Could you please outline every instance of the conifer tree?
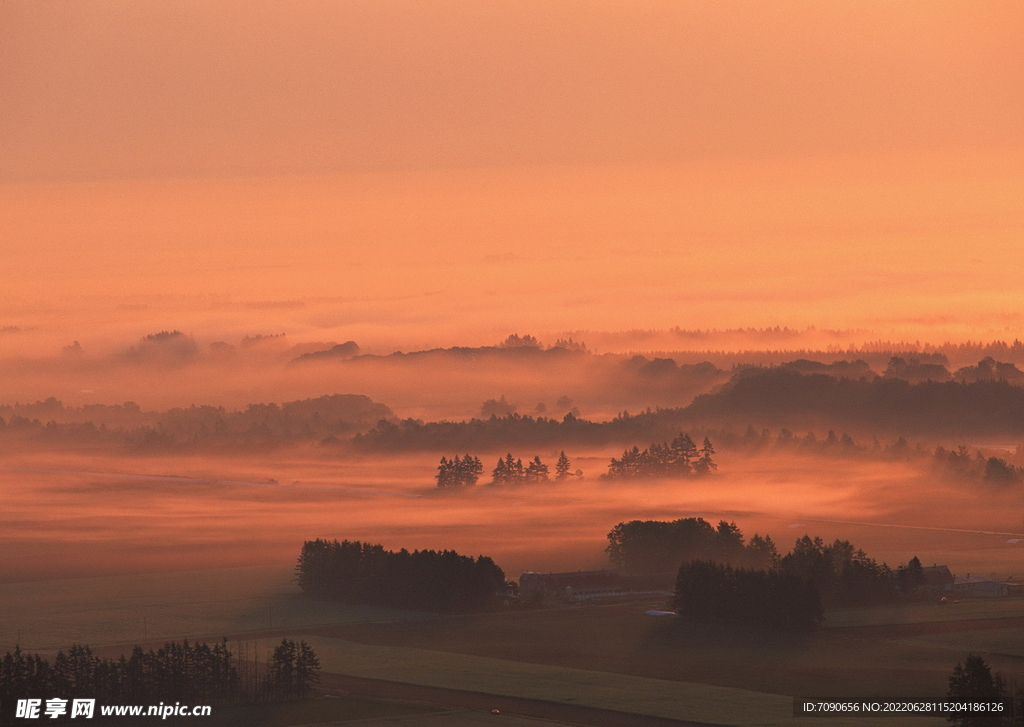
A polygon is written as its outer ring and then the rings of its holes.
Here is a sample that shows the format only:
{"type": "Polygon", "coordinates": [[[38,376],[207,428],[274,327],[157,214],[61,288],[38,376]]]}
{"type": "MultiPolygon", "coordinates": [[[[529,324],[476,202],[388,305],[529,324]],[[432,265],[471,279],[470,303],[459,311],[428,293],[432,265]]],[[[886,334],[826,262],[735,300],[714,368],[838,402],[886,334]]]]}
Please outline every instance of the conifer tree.
{"type": "Polygon", "coordinates": [[[563,449],[560,454],[555,466],[556,480],[560,481],[566,479],[569,475],[571,467],[571,463],[563,449]]]}
{"type": "MultiPolygon", "coordinates": [[[[1001,703],[1005,696],[1005,683],[1000,675],[993,676],[989,667],[980,655],[970,654],[962,664],[958,663],[949,679],[949,689],[947,696],[951,702],[962,703],[1001,703]]],[[[948,717],[947,720],[963,727],[984,727],[1001,724],[1003,713],[993,711],[956,713],[948,717]]]]}
{"type": "Polygon", "coordinates": [[[548,481],[549,467],[541,462],[539,456],[535,456],[532,462],[530,463],[525,472],[525,480],[531,482],[548,481]]]}
{"type": "Polygon", "coordinates": [[[714,463],[711,457],[715,451],[708,437],[705,437],[701,449],[699,450],[700,456],[694,465],[694,470],[699,474],[708,474],[717,469],[717,464],[714,463]]]}
{"type": "Polygon", "coordinates": [[[503,484],[507,484],[509,480],[509,474],[505,459],[499,458],[496,466],[492,472],[492,483],[500,485],[503,484]]]}

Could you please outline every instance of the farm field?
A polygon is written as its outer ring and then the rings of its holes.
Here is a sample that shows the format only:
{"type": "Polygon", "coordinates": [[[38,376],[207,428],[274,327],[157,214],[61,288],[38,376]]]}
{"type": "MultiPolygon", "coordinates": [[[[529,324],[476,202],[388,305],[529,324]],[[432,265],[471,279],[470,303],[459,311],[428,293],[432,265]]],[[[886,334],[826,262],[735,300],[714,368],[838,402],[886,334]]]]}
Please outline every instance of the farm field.
{"type": "MultiPolygon", "coordinates": [[[[325,671],[419,685],[522,698],[681,721],[741,727],[754,727],[793,724],[792,699],[786,696],[704,684],[637,677],[629,675],[395,646],[368,645],[323,636],[310,636],[308,641],[315,647],[325,671]]],[[[836,726],[882,724],[870,718],[822,720],[816,723],[836,726]]],[[[935,725],[941,722],[933,718],[906,718],[907,727],[935,725]]]]}
{"type": "Polygon", "coordinates": [[[956,603],[952,599],[945,604],[940,604],[934,601],[867,608],[830,610],[826,614],[824,628],[837,628],[912,623],[973,620],[977,619],[1024,618],[1024,598],[996,598],[960,599],[956,603]]]}
{"type": "Polygon", "coordinates": [[[982,652],[1003,657],[1024,658],[1024,628],[1020,624],[1016,628],[992,629],[981,631],[937,633],[917,636],[904,640],[904,643],[919,644],[948,649],[952,652],[965,653],[969,651],[982,652]]]}
{"type": "Polygon", "coordinates": [[[127,644],[200,637],[218,638],[222,635],[343,623],[351,621],[419,617],[423,615],[395,609],[345,605],[306,599],[292,581],[294,569],[284,566],[270,566],[36,581],[0,584],[0,650],[13,649],[15,643],[32,650],[54,650],[78,643],[94,645],[127,644]]]}
{"type": "MultiPolygon", "coordinates": [[[[803,696],[826,699],[904,699],[927,700],[943,696],[952,667],[970,651],[974,631],[962,635],[964,647],[960,652],[944,644],[852,635],[828,629],[803,637],[747,632],[737,629],[704,628],[642,616],[643,606],[600,606],[386,624],[355,624],[316,631],[330,637],[376,645],[448,652],[678,682],[692,682],[778,695],[803,696]]],[[[991,666],[1009,679],[1020,678],[1020,661],[987,653],[991,666]]]]}

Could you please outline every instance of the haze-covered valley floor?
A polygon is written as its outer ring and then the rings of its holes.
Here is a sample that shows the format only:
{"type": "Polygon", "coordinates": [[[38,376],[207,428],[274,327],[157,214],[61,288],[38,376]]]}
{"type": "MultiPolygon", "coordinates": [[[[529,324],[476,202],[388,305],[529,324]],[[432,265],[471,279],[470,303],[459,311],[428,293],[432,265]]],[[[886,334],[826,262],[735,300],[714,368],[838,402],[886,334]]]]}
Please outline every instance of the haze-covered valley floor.
{"type": "Polygon", "coordinates": [[[585,479],[505,487],[481,485],[468,492],[443,493],[433,486],[436,458],[426,454],[325,456],[304,451],[282,451],[272,455],[116,457],[55,452],[5,456],[0,464],[5,494],[2,576],[5,581],[88,575],[294,563],[303,541],[317,537],[377,541],[389,548],[430,548],[491,555],[511,578],[526,570],[559,571],[607,567],[605,534],[618,522],[634,519],[672,519],[689,516],[735,521],[747,535],[770,534],[784,550],[805,533],[849,540],[894,567],[917,555],[923,562],[947,564],[956,571],[1023,577],[1019,564],[1024,537],[1024,498],[1019,491],[981,491],[977,485],[942,482],[913,464],[848,461],[836,466],[813,457],[721,455],[719,474],[702,480],[605,481],[596,478],[616,451],[577,453],[573,463],[585,471],[585,479]]]}

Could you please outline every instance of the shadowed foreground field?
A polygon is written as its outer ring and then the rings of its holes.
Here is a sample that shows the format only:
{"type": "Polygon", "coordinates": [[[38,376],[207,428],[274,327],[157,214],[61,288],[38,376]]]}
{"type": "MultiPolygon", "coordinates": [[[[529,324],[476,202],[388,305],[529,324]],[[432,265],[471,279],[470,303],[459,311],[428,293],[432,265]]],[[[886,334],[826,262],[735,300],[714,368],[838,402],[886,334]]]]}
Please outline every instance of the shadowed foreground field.
{"type": "MultiPolygon", "coordinates": [[[[932,643],[929,637],[911,640],[847,633],[845,629],[825,629],[813,635],[799,637],[703,627],[644,617],[637,606],[611,606],[463,617],[423,622],[348,625],[317,632],[329,637],[396,648],[405,647],[629,675],[649,680],[698,683],[771,694],[834,700],[931,700],[943,697],[953,665],[971,651],[972,633],[964,630],[952,643],[932,643]]],[[[1009,680],[1021,678],[1020,660],[994,654],[985,654],[995,670],[1000,670],[1009,680]]]]}

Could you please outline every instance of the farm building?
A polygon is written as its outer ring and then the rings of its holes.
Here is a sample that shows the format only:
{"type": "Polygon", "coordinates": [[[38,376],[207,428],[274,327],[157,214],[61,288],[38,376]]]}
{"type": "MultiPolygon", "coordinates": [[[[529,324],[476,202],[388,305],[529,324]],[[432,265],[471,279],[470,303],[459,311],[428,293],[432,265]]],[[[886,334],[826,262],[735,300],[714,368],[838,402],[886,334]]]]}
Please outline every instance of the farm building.
{"type": "Polygon", "coordinates": [[[955,578],[954,587],[954,592],[961,596],[974,597],[1001,597],[1009,595],[1009,585],[1004,582],[998,582],[984,576],[959,576],[955,578]]]}
{"type": "Polygon", "coordinates": [[[924,578],[924,586],[942,591],[952,591],[954,584],[954,577],[948,566],[944,565],[932,565],[934,566],[921,568],[924,578]]]}
{"type": "Polygon", "coordinates": [[[543,574],[535,572],[524,572],[519,579],[520,594],[525,597],[537,592],[544,596],[562,597],[589,596],[615,593],[622,590],[621,576],[616,570],[601,570],[543,574]]]}

